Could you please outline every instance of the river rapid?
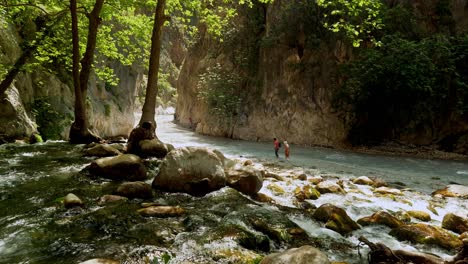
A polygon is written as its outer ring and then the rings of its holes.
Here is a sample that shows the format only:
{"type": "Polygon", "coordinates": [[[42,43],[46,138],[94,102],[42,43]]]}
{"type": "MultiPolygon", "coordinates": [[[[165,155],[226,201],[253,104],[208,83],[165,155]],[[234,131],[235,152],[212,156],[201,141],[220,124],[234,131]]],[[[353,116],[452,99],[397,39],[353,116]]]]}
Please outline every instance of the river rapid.
{"type": "MultiPolygon", "coordinates": [[[[430,193],[449,184],[468,185],[468,162],[446,161],[358,154],[323,148],[291,146],[291,160],[275,159],[272,142],[250,142],[198,135],[173,123],[170,115],[158,116],[157,136],[164,142],[172,144],[176,147],[197,146],[216,148],[232,159],[249,159],[262,164],[269,170],[286,180],[266,178],[260,192],[272,198],[274,203],[260,203],[227,187],[202,197],[155,192],[155,197],[149,201],[136,199],[104,206],[96,203],[100,196],[114,192],[119,183],[91,177],[78,173],[94,159],[81,157],[82,145],[75,146],[59,141],[32,145],[8,144],[0,146],[0,263],[77,263],[94,258],[114,259],[122,263],[229,263],[257,263],[264,256],[272,252],[308,244],[314,245],[327,254],[330,260],[351,263],[366,263],[367,247],[357,248],[359,236],[364,236],[373,242],[381,242],[393,249],[433,253],[445,259],[456,253],[436,246],[421,245],[398,240],[389,235],[390,228],[380,225],[363,227],[347,236],[343,236],[326,228],[312,218],[307,210],[299,208],[293,191],[310,183],[294,176],[306,173],[308,179],[320,177],[333,182],[344,181],[345,195],[330,193],[321,195],[319,199],[304,201],[314,207],[327,203],[342,207],[354,221],[380,211],[394,212],[417,210],[428,212],[432,219],[427,224],[439,226],[446,213],[454,213],[466,218],[468,214],[468,204],[464,198],[435,199],[430,193]],[[169,218],[143,218],[136,213],[143,202],[182,206],[187,212],[185,216],[169,218]],[[360,176],[365,176],[385,180],[390,186],[401,190],[402,196],[376,196],[370,186],[350,184],[350,180],[360,176]],[[298,227],[306,232],[302,235],[287,239],[276,237],[260,228],[258,222],[276,225],[277,229],[291,230],[298,227]],[[69,193],[77,194],[85,203],[84,209],[65,209],[60,201],[69,193]],[[435,211],[427,210],[430,206],[435,207],[435,211]]],[[[149,160],[150,174],[155,177],[159,160],[149,160]]],[[[422,222],[412,218],[413,223],[422,222]]]]}

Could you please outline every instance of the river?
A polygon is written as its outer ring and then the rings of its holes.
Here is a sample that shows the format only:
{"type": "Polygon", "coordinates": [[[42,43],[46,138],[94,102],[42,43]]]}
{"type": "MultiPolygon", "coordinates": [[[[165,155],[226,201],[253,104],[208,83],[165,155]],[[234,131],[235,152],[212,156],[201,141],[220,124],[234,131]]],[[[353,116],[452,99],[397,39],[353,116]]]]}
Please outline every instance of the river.
{"type": "MultiPolygon", "coordinates": [[[[193,197],[183,194],[172,194],[156,192],[152,202],[170,205],[179,205],[187,210],[187,216],[175,218],[146,218],[139,216],[136,212],[144,201],[138,199],[106,206],[99,205],[97,201],[102,195],[112,193],[118,184],[78,173],[94,159],[82,157],[80,152],[83,146],[74,146],[58,140],[34,145],[8,144],[0,145],[0,263],[76,263],[94,258],[114,259],[123,263],[164,263],[165,258],[170,263],[257,263],[260,258],[270,252],[298,246],[306,243],[315,245],[327,254],[331,260],[352,263],[366,263],[364,247],[359,251],[365,256],[360,258],[356,247],[359,235],[365,236],[373,242],[381,242],[394,249],[429,252],[447,258],[455,253],[438,247],[401,242],[388,234],[390,228],[383,226],[364,227],[345,237],[324,227],[310,217],[309,213],[295,207],[293,192],[295,188],[305,185],[304,181],[290,178],[284,183],[267,178],[260,192],[272,197],[276,205],[260,203],[253,201],[227,187],[204,197],[193,197]],[[278,241],[257,230],[251,223],[258,220],[275,224],[280,228],[290,228],[298,225],[307,235],[299,239],[278,241]],[[83,209],[65,209],[61,204],[62,197],[71,192],[82,198],[86,205],[83,209]],[[273,183],[285,189],[285,194],[275,193],[270,187],[273,183]]],[[[291,146],[291,160],[275,159],[271,142],[250,142],[197,135],[190,130],[178,126],[172,122],[172,116],[158,116],[157,134],[160,139],[177,147],[188,146],[201,146],[219,149],[229,158],[248,158],[271,167],[279,167],[278,173],[287,177],[292,173],[305,172],[309,177],[318,176],[337,180],[350,179],[363,175],[380,178],[403,190],[404,195],[398,198],[373,196],[370,186],[354,186],[356,192],[349,191],[347,195],[324,194],[317,200],[306,201],[317,207],[325,203],[332,203],[344,209],[352,219],[356,220],[380,210],[395,212],[403,210],[424,210],[432,216],[429,224],[440,226],[443,216],[451,211],[467,218],[468,206],[465,200],[457,198],[446,198],[434,213],[427,210],[428,205],[434,202],[430,193],[452,183],[468,186],[468,162],[431,160],[359,154],[328,149],[291,146]]]]}

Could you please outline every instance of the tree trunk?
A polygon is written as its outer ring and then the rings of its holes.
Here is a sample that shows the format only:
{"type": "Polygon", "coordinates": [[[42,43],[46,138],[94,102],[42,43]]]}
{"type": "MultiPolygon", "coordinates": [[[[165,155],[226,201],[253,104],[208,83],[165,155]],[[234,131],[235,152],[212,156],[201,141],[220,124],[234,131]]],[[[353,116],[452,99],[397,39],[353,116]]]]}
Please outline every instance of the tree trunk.
{"type": "Polygon", "coordinates": [[[75,144],[86,144],[92,142],[97,142],[101,139],[89,131],[89,125],[87,117],[86,109],[87,87],[95,51],[98,28],[101,21],[99,15],[103,6],[104,0],[96,0],[93,10],[89,15],[88,37],[86,49],[85,53],[81,61],[81,72],[79,68],[80,64],[78,25],[76,0],[70,0],[70,9],[72,17],[73,56],[73,75],[75,95],[75,119],[70,129],[70,143],[75,144]]]}
{"type": "Polygon", "coordinates": [[[142,116],[139,122],[141,124],[146,121],[151,122],[155,129],[156,124],[155,119],[155,113],[156,103],[158,91],[158,75],[160,62],[161,44],[161,39],[163,27],[164,23],[167,19],[164,14],[165,4],[166,0],[158,0],[155,12],[153,31],[151,41],[152,41],[150,58],[149,65],[148,82],[146,91],[145,100],[142,111],[142,116]]]}

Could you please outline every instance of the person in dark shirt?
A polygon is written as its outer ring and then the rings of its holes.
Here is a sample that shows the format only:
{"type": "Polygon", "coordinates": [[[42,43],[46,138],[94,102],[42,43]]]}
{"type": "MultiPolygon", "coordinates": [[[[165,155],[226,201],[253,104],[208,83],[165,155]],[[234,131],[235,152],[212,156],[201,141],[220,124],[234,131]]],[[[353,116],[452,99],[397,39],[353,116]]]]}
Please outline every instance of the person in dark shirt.
{"type": "Polygon", "coordinates": [[[274,138],[274,148],[276,157],[279,158],[278,152],[280,147],[280,144],[278,140],[276,139],[278,138],[274,138]]]}

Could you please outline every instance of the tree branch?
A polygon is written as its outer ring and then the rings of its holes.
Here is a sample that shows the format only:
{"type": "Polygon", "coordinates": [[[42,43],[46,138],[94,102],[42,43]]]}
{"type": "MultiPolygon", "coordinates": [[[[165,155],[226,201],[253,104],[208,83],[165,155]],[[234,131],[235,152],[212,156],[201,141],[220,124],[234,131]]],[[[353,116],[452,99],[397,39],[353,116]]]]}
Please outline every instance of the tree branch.
{"type": "Polygon", "coordinates": [[[1,5],[6,8],[13,7],[27,6],[36,8],[42,11],[44,14],[49,15],[50,15],[46,10],[39,6],[31,4],[13,4],[11,5],[3,3],[1,5]]]}

